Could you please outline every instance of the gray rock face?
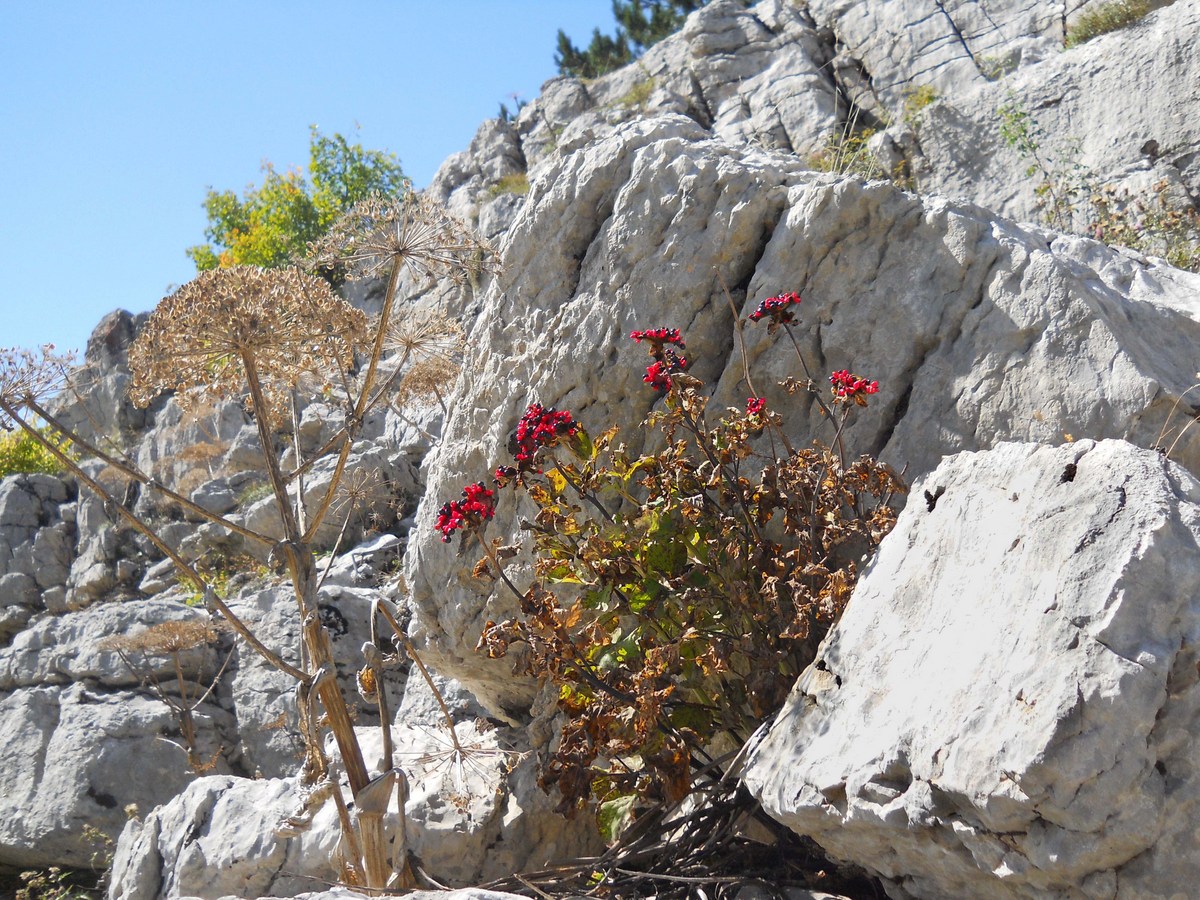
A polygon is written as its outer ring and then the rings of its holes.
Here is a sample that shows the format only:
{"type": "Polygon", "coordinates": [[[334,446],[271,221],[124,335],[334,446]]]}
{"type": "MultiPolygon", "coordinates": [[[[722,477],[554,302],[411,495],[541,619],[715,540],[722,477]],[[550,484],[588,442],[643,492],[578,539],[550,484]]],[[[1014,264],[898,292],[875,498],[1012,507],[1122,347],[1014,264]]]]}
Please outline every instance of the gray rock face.
{"type": "Polygon", "coordinates": [[[1193,830],[1200,798],[1200,773],[1192,750],[1200,727],[1200,691],[1198,687],[1200,483],[1158,454],[1117,441],[1083,441],[1054,448],[1015,443],[952,457],[915,485],[915,495],[937,496],[936,503],[911,502],[862,579],[845,613],[748,764],[746,781],[772,815],[831,851],[889,879],[894,897],[1169,897],[1200,875],[1193,830]]]}
{"type": "Polygon", "coordinates": [[[65,482],[49,474],[12,475],[0,481],[0,645],[6,644],[47,603],[46,592],[50,592],[49,601],[52,605],[56,598],[65,595],[65,586],[75,553],[74,507],[68,504],[72,492],[65,482]]]}
{"type": "MultiPolygon", "coordinates": [[[[1069,50],[1043,49],[1044,57],[993,82],[975,76],[965,91],[951,71],[966,70],[963,60],[945,70],[950,81],[942,92],[942,99],[910,119],[919,149],[918,180],[922,190],[969,198],[1007,216],[1028,219],[1038,217],[1037,177],[1021,177],[1029,163],[1002,140],[1000,107],[1014,103],[1035,118],[1042,132],[1039,151],[1063,184],[1081,181],[1079,205],[1102,183],[1151,199],[1150,185],[1160,181],[1179,188],[1180,208],[1192,207],[1200,189],[1200,128],[1195,115],[1195,85],[1200,79],[1200,61],[1189,51],[1200,28],[1200,3],[1181,0],[1149,14],[1144,20],[1069,50]]],[[[998,20],[1006,28],[1043,19],[1053,4],[1032,4],[1022,20],[1015,8],[998,20]]],[[[873,37],[865,41],[872,59],[882,55],[880,41],[873,37]]],[[[870,4],[876,15],[887,15],[892,8],[906,4],[870,4]]],[[[916,81],[942,83],[936,72],[916,76],[916,81]]],[[[1028,53],[1030,44],[1045,45],[1045,39],[1031,39],[1018,54],[1028,53]]],[[[960,3],[962,11],[982,9],[978,3],[960,3]]],[[[1056,42],[1062,27],[1051,27],[1056,42]]]]}
{"type": "MultiPolygon", "coordinates": [[[[657,399],[642,381],[645,353],[627,338],[631,329],[669,325],[683,328],[695,375],[715,386],[714,407],[743,406],[747,395],[731,314],[713,274],[719,270],[744,317],[765,297],[790,289],[802,294],[796,338],[816,376],[847,367],[880,380],[880,392],[844,433],[851,453],[871,452],[913,477],[930,471],[945,454],[1011,440],[1059,441],[1064,437],[1124,437],[1148,446],[1157,442],[1175,401],[1193,381],[1199,278],[1088,242],[1015,225],[973,206],[907,194],[891,186],[809,174],[792,157],[744,150],[710,139],[695,122],[676,116],[636,121],[545,166],[505,244],[506,272],[488,294],[469,343],[474,349],[440,445],[427,465],[427,487],[404,565],[417,616],[414,625],[446,672],[467,683],[496,708],[528,703],[530,689],[472,651],[485,619],[498,619],[512,606],[508,596],[471,582],[455,549],[433,531],[434,509],[509,459],[506,438],[531,401],[570,410],[595,434],[614,422],[637,422],[657,399]]],[[[791,343],[747,325],[747,354],[756,384],[801,444],[823,433],[820,412],[775,386],[786,376],[801,376],[791,343]]],[[[488,532],[498,537],[521,516],[505,497],[488,532]]],[[[1200,466],[1200,446],[1190,432],[1174,451],[1186,465],[1200,466]]],[[[623,437],[636,452],[643,434],[630,428],[623,437]]]]}
{"type": "MultiPolygon", "coordinates": [[[[163,703],[135,693],[98,691],[78,682],[66,688],[46,687],[19,688],[0,697],[0,742],[5,748],[5,764],[0,769],[0,863],[6,866],[91,865],[94,849],[81,833],[84,822],[115,838],[124,826],[130,804],[145,812],[179,793],[194,778],[173,712],[163,703]]],[[[201,758],[216,758],[216,772],[225,768],[217,752],[229,723],[228,714],[206,703],[195,712],[201,758]]]]}

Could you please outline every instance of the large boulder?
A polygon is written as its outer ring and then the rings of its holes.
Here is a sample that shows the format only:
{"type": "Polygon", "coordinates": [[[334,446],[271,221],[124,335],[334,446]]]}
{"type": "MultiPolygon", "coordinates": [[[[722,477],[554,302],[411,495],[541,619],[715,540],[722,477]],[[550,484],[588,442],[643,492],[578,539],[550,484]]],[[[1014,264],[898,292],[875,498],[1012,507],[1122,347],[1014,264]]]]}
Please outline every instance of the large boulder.
{"type": "MultiPolygon", "coordinates": [[[[505,245],[506,272],[485,296],[443,440],[426,464],[427,489],[404,564],[416,614],[415,627],[441,667],[479,692],[495,709],[527,705],[532,688],[472,652],[485,620],[502,618],[514,606],[502,588],[476,583],[454,545],[442,544],[432,526],[436,508],[507,461],[507,437],[531,401],[570,410],[595,434],[614,422],[635,424],[658,399],[642,380],[645,352],[627,339],[631,329],[670,325],[684,328],[693,373],[714,386],[715,407],[743,406],[748,393],[732,315],[715,276],[720,273],[742,318],[768,295],[796,289],[804,296],[794,332],[815,377],[846,367],[880,380],[880,392],[844,432],[849,453],[874,453],[911,477],[929,472],[945,454],[1015,439],[1056,442],[1069,437],[1121,437],[1149,446],[1159,442],[1174,405],[1194,380],[1199,277],[1086,241],[1020,226],[975,206],[905,193],[890,185],[809,173],[793,157],[730,146],[680,115],[630,122],[602,138],[543,166],[505,245]]],[[[786,376],[802,377],[791,342],[752,325],[746,328],[746,350],[757,389],[782,415],[795,442],[824,434],[821,412],[805,396],[789,397],[777,384],[786,376]]],[[[489,533],[517,535],[518,512],[505,497],[489,533]]],[[[1193,469],[1200,465],[1200,431],[1191,430],[1174,450],[1193,469]]],[[[644,432],[630,429],[622,436],[633,452],[643,446],[644,432]]]]}
{"type": "Polygon", "coordinates": [[[1113,440],[1048,447],[1017,443],[952,457],[916,484],[914,498],[864,574],[845,612],[748,763],[745,780],[770,814],[833,854],[883,877],[892,897],[1174,897],[1200,877],[1194,822],[1200,810],[1200,771],[1193,748],[1200,735],[1200,482],[1158,453],[1113,440]]]}
{"type": "MultiPolygon", "coordinates": [[[[92,866],[97,849],[82,827],[87,824],[113,839],[120,833],[130,813],[149,811],[180,793],[195,777],[175,713],[162,701],[129,691],[108,691],[77,683],[64,687],[27,687],[0,695],[0,743],[5,749],[5,764],[0,769],[0,866],[92,866]]],[[[198,756],[217,771],[228,770],[220,754],[231,724],[228,714],[206,702],[193,711],[198,756]]]]}

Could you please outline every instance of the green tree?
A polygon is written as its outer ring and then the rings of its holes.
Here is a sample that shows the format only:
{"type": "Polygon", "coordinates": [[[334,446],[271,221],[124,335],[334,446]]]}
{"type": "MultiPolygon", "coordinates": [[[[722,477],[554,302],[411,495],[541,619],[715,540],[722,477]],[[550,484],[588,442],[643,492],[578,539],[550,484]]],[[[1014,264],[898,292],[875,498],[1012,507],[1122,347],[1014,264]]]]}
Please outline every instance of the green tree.
{"type": "Polygon", "coordinates": [[[588,78],[597,77],[631,62],[651,46],[680,28],[688,14],[705,5],[709,0],[612,0],[613,13],[618,24],[615,37],[602,34],[598,28],[594,29],[591,42],[585,50],[578,48],[562,30],[558,31],[555,61],[560,74],[588,78]]]}
{"type": "MultiPolygon", "coordinates": [[[[8,433],[0,432],[0,478],[15,474],[31,474],[35,473],[56,474],[62,470],[62,465],[51,452],[26,433],[19,431],[8,433]]],[[[56,440],[45,427],[39,429],[40,433],[48,439],[54,441],[57,447],[65,453],[71,453],[69,441],[56,440]]]]}
{"type": "Polygon", "coordinates": [[[384,151],[368,150],[337,133],[328,138],[312,126],[307,177],[296,168],[280,174],[269,161],[265,165],[262,185],[249,187],[240,198],[234,191],[208,191],[203,204],[209,222],[204,233],[209,242],[186,250],[199,271],[241,264],[275,267],[302,256],[308,243],[320,237],[340,214],[356,202],[372,194],[397,195],[407,183],[397,157],[384,151]]]}

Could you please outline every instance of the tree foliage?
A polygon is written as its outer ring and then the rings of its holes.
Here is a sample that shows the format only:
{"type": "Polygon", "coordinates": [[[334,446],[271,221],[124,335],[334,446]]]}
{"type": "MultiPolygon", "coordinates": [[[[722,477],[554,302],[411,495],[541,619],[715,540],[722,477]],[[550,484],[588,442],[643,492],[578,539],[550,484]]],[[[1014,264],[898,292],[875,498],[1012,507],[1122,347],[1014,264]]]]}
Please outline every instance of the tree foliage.
{"type": "Polygon", "coordinates": [[[240,198],[234,191],[208,191],[203,205],[209,222],[204,235],[210,242],[192,247],[187,252],[199,271],[244,264],[275,268],[304,255],[307,244],[319,238],[340,215],[357,201],[374,194],[390,196],[400,193],[406,183],[398,158],[386,151],[368,150],[337,133],[325,137],[315,126],[311,128],[310,151],[307,177],[296,168],[280,174],[271,163],[265,163],[263,184],[249,187],[240,198]]]}
{"type": "MultiPolygon", "coordinates": [[[[62,470],[62,465],[53,453],[24,432],[17,431],[9,434],[0,433],[0,478],[15,474],[32,474],[37,473],[56,474],[62,470]]],[[[56,446],[64,452],[69,452],[69,442],[54,439],[44,427],[40,432],[55,442],[56,446]]]]}
{"type": "Polygon", "coordinates": [[[560,74],[588,78],[597,77],[631,62],[651,46],[680,28],[688,14],[705,5],[709,0],[613,0],[613,13],[618,24],[615,36],[603,35],[598,28],[594,30],[590,44],[584,49],[578,48],[562,30],[558,30],[555,60],[560,74]]]}

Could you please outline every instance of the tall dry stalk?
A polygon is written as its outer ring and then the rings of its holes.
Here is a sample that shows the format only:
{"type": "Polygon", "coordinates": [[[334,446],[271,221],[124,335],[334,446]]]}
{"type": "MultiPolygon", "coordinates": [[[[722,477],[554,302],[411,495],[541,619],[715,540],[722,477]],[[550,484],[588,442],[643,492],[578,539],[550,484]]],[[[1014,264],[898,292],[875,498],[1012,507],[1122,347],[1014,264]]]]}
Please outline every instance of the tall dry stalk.
{"type": "MultiPolygon", "coordinates": [[[[294,268],[271,269],[243,266],[207,271],[161,302],[129,350],[132,400],[143,407],[168,390],[186,412],[220,400],[240,399],[257,425],[263,459],[282,526],[282,539],[263,534],[201,507],[112,453],[108,453],[73,432],[46,407],[66,373],[65,361],[47,348],[40,355],[24,351],[0,351],[0,428],[21,427],[149,541],[204,593],[206,604],[267,661],[299,682],[301,729],[305,743],[300,813],[281,823],[281,834],[306,827],[319,804],[334,799],[343,831],[338,868],[348,880],[368,888],[411,887],[406,859],[389,866],[383,814],[392,791],[403,794],[404,775],[388,761],[380,773],[369,773],[336,674],[331,639],[319,616],[315,537],[339,495],[349,457],[369,412],[390,399],[413,362],[435,358],[445,363],[461,345],[461,335],[439,318],[419,327],[394,322],[397,290],[403,272],[463,281],[493,267],[490,247],[429,200],[411,193],[391,202],[374,199],[357,203],[311,251],[310,265],[319,271],[342,270],[349,278],[386,275],[387,286],[380,318],[374,324],[333,292],[325,279],[294,268]],[[302,644],[299,666],[286,662],[278,648],[268,648],[200,573],[148,523],[127,508],[36,427],[43,422],[70,441],[77,453],[104,461],[123,476],[269,552],[272,562],[289,576],[301,626],[302,644]],[[297,390],[315,380],[343,405],[344,423],[325,445],[286,472],[275,449],[276,435],[296,419],[297,390]],[[302,503],[301,479],[320,458],[337,457],[331,480],[313,510],[302,503]],[[331,777],[321,724],[332,732],[350,787],[350,805],[331,777]]],[[[385,693],[380,685],[375,693],[387,729],[385,693]]],[[[378,660],[368,659],[370,669],[379,676],[378,660]]]]}

